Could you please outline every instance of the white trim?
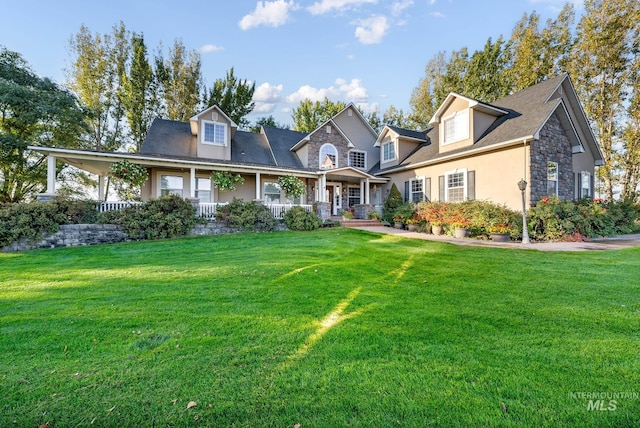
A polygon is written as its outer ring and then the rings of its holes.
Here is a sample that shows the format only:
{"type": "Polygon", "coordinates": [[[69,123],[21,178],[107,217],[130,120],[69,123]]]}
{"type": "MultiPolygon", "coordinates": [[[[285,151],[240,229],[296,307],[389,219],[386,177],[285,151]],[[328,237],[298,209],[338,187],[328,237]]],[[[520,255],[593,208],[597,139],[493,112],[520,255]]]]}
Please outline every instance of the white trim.
{"type": "MultiPolygon", "coordinates": [[[[546,181],[547,184],[546,189],[548,194],[549,187],[548,183],[551,181],[555,182],[555,192],[554,190],[553,196],[558,196],[559,196],[559,164],[557,161],[551,161],[547,160],[546,165],[547,178],[546,181]],[[549,165],[551,164],[555,164],[555,180],[550,179],[549,176],[549,165]]],[[[546,196],[552,196],[552,195],[550,194],[546,196]]]]}
{"type": "Polygon", "coordinates": [[[388,163],[397,160],[397,140],[393,140],[385,142],[382,143],[380,148],[381,152],[381,165],[384,163],[388,163]],[[385,154],[384,151],[384,146],[389,144],[393,145],[394,149],[394,157],[389,159],[384,159],[385,154]]]}
{"type": "Polygon", "coordinates": [[[455,112],[446,117],[444,117],[441,121],[439,133],[441,136],[441,145],[443,146],[452,144],[469,139],[470,137],[470,109],[466,108],[455,112]],[[462,129],[465,131],[459,137],[455,138],[450,141],[446,141],[446,123],[453,120],[454,127],[454,135],[457,128],[458,120],[463,121],[466,126],[462,125],[462,129]],[[462,115],[466,115],[466,120],[462,119],[462,115]]]}
{"type": "Polygon", "coordinates": [[[454,174],[458,174],[462,173],[464,178],[463,195],[463,201],[466,201],[468,198],[468,172],[467,168],[459,168],[457,169],[448,171],[444,173],[444,190],[445,202],[449,202],[449,196],[448,189],[449,191],[448,180],[449,176],[454,174]]]}
{"type": "Polygon", "coordinates": [[[409,170],[425,166],[446,162],[455,159],[473,156],[480,153],[493,151],[514,145],[519,145],[528,143],[536,139],[533,135],[524,137],[476,149],[466,151],[436,158],[421,162],[404,166],[399,166],[382,172],[382,174],[386,174],[393,173],[405,170],[409,170]]]}
{"type": "Polygon", "coordinates": [[[210,120],[206,120],[202,119],[201,122],[201,134],[199,139],[201,143],[206,145],[221,146],[227,146],[228,136],[228,131],[226,123],[210,120]],[[205,140],[205,126],[210,124],[214,126],[214,136],[215,134],[215,127],[220,125],[223,129],[223,138],[224,142],[223,143],[205,140]]]}
{"type": "Polygon", "coordinates": [[[470,109],[473,109],[498,116],[507,115],[508,111],[496,107],[461,95],[454,92],[450,92],[431,118],[428,124],[432,125],[440,123],[441,121],[442,112],[448,108],[452,102],[452,98],[458,98],[467,102],[470,109]]]}
{"type": "Polygon", "coordinates": [[[364,155],[364,165],[361,169],[367,170],[367,164],[368,166],[367,157],[367,152],[363,150],[355,149],[351,149],[350,151],[349,149],[347,156],[348,166],[359,169],[361,168],[351,165],[351,159],[350,155],[352,152],[357,153],[363,153],[364,155]]]}
{"type": "Polygon", "coordinates": [[[424,176],[419,176],[413,178],[409,180],[409,201],[414,202],[413,197],[414,192],[413,191],[413,183],[418,181],[422,182],[422,197],[419,201],[425,201],[426,199],[426,193],[425,189],[426,183],[426,177],[424,176]]]}
{"type": "MultiPolygon", "coordinates": [[[[319,163],[318,168],[324,170],[333,170],[338,168],[339,153],[336,147],[331,143],[324,143],[320,148],[318,152],[319,154],[319,163]],[[334,166],[333,168],[322,168],[323,162],[324,164],[323,149],[326,147],[332,147],[334,151],[335,155],[335,159],[334,166]]],[[[329,155],[329,153],[325,153],[325,155],[329,155]]]]}

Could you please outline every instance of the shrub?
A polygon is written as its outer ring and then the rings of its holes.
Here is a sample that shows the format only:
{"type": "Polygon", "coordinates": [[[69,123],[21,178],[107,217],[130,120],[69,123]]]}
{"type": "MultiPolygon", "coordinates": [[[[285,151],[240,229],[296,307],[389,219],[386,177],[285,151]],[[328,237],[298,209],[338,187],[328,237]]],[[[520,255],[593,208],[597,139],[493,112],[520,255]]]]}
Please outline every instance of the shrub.
{"type": "Polygon", "coordinates": [[[62,199],[58,199],[47,203],[20,203],[4,205],[0,211],[0,248],[22,239],[33,241],[40,239],[43,232],[56,232],[61,224],[95,223],[97,218],[96,207],[94,201],[78,201],[62,199]]]}
{"type": "Polygon", "coordinates": [[[388,196],[384,203],[383,210],[383,218],[385,222],[389,223],[393,223],[393,218],[395,214],[396,209],[403,203],[403,199],[401,194],[394,182],[391,188],[388,196]]]}
{"type": "Polygon", "coordinates": [[[194,207],[190,202],[176,195],[167,195],[138,206],[131,206],[118,211],[112,211],[100,214],[98,219],[99,223],[120,224],[132,239],[163,239],[184,236],[192,229],[196,222],[194,207]]]}
{"type": "Polygon", "coordinates": [[[603,202],[599,199],[593,200],[589,198],[574,202],[560,200],[555,197],[543,199],[528,211],[528,220],[532,238],[539,240],[575,240],[575,236],[582,237],[611,236],[620,234],[631,233],[638,231],[638,225],[636,221],[639,215],[638,206],[631,202],[625,201],[603,202]]]}
{"type": "Polygon", "coordinates": [[[289,230],[304,231],[316,230],[323,224],[315,213],[310,212],[299,206],[294,206],[284,214],[284,221],[289,230]]]}
{"type": "Polygon", "coordinates": [[[413,219],[416,214],[416,205],[411,202],[406,202],[399,205],[394,212],[392,219],[392,221],[396,221],[405,223],[409,220],[413,219]]]}
{"type": "Polygon", "coordinates": [[[254,201],[248,202],[244,202],[240,199],[234,198],[232,202],[227,205],[220,207],[216,215],[219,220],[225,221],[227,225],[237,228],[244,231],[274,231],[277,225],[277,221],[273,216],[267,206],[259,204],[254,201]]]}

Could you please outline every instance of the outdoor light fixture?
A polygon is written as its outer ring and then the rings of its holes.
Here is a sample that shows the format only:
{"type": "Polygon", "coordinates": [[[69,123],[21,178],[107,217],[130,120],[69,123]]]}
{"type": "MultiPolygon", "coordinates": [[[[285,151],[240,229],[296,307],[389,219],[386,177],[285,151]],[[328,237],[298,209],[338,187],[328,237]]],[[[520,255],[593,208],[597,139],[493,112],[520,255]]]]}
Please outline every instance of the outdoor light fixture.
{"type": "Polygon", "coordinates": [[[523,244],[530,244],[530,241],[528,231],[526,214],[525,193],[527,187],[527,183],[523,177],[518,183],[518,188],[520,189],[522,196],[522,216],[523,220],[522,241],[523,244]]]}

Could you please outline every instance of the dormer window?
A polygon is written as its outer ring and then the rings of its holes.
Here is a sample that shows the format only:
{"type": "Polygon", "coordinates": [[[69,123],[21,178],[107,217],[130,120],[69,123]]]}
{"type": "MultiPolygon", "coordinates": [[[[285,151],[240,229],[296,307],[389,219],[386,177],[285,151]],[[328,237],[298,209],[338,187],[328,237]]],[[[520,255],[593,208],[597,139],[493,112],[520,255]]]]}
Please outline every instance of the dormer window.
{"type": "Polygon", "coordinates": [[[319,167],[322,169],[334,169],[338,167],[337,162],[337,149],[331,144],[325,144],[320,148],[319,159],[320,163],[319,167]]]}
{"type": "Polygon", "coordinates": [[[206,144],[226,145],[226,132],[227,126],[222,123],[207,121],[202,121],[202,142],[206,144]]]}
{"type": "Polygon", "coordinates": [[[395,143],[394,141],[390,141],[382,144],[382,161],[385,162],[392,161],[396,159],[395,150],[395,143]]]}
{"type": "Polygon", "coordinates": [[[442,125],[443,133],[443,144],[448,144],[467,139],[469,138],[469,109],[464,109],[466,110],[459,111],[448,117],[443,119],[442,125]]]}

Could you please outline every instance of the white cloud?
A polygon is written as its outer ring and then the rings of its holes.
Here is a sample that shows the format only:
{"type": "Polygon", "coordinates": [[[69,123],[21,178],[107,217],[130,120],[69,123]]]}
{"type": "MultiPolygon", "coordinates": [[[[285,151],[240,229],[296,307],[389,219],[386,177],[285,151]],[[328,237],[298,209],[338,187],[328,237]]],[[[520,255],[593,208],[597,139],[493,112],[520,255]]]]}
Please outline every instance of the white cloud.
{"type": "Polygon", "coordinates": [[[272,85],[266,82],[256,87],[252,100],[255,102],[254,113],[270,113],[274,110],[278,103],[282,101],[281,93],[283,89],[283,85],[272,85]]]}
{"type": "Polygon", "coordinates": [[[306,9],[312,14],[317,15],[327,13],[333,10],[343,10],[350,7],[356,7],[362,4],[371,3],[377,3],[377,0],[322,0],[315,3],[306,9]]]}
{"type": "Polygon", "coordinates": [[[392,15],[396,16],[400,15],[403,11],[414,4],[414,0],[399,0],[401,1],[397,1],[392,4],[391,9],[392,15]]]}
{"type": "Polygon", "coordinates": [[[358,27],[356,28],[355,35],[362,44],[375,44],[380,43],[389,28],[389,25],[385,16],[376,16],[370,18],[362,19],[357,21],[358,27]]]}
{"type": "Polygon", "coordinates": [[[376,113],[380,113],[380,109],[379,104],[374,102],[375,103],[357,103],[357,106],[366,114],[370,114],[376,112],[376,113]]]}
{"type": "Polygon", "coordinates": [[[253,101],[258,102],[276,102],[282,99],[280,95],[283,89],[283,85],[272,85],[267,82],[260,84],[255,90],[253,97],[253,101]]]}
{"type": "Polygon", "coordinates": [[[346,80],[340,78],[335,81],[339,86],[339,90],[344,94],[344,98],[348,101],[357,102],[365,102],[368,98],[368,94],[366,88],[363,87],[360,79],[352,79],[351,82],[347,83],[346,80]]]}
{"type": "Polygon", "coordinates": [[[368,98],[368,93],[365,87],[363,87],[360,79],[353,79],[349,82],[339,77],[335,82],[336,86],[331,86],[327,88],[317,88],[307,85],[302,86],[295,92],[287,97],[286,101],[291,104],[298,104],[307,98],[313,102],[321,101],[327,98],[333,101],[360,102],[365,103],[368,98]]]}
{"type": "Polygon", "coordinates": [[[283,0],[277,0],[273,1],[258,1],[254,11],[246,15],[240,20],[238,24],[241,29],[245,30],[262,25],[277,27],[286,23],[289,18],[289,12],[296,10],[300,7],[293,1],[288,2],[283,0]]]}
{"type": "Polygon", "coordinates": [[[223,47],[211,44],[206,44],[201,47],[200,50],[201,53],[210,53],[223,51],[224,49],[223,47]]]}
{"type": "Polygon", "coordinates": [[[447,16],[440,12],[431,12],[429,15],[436,18],[447,18],[445,17],[447,16]]]}
{"type": "Polygon", "coordinates": [[[353,54],[349,54],[345,57],[349,60],[352,61],[356,59],[355,55],[353,54]]]}

